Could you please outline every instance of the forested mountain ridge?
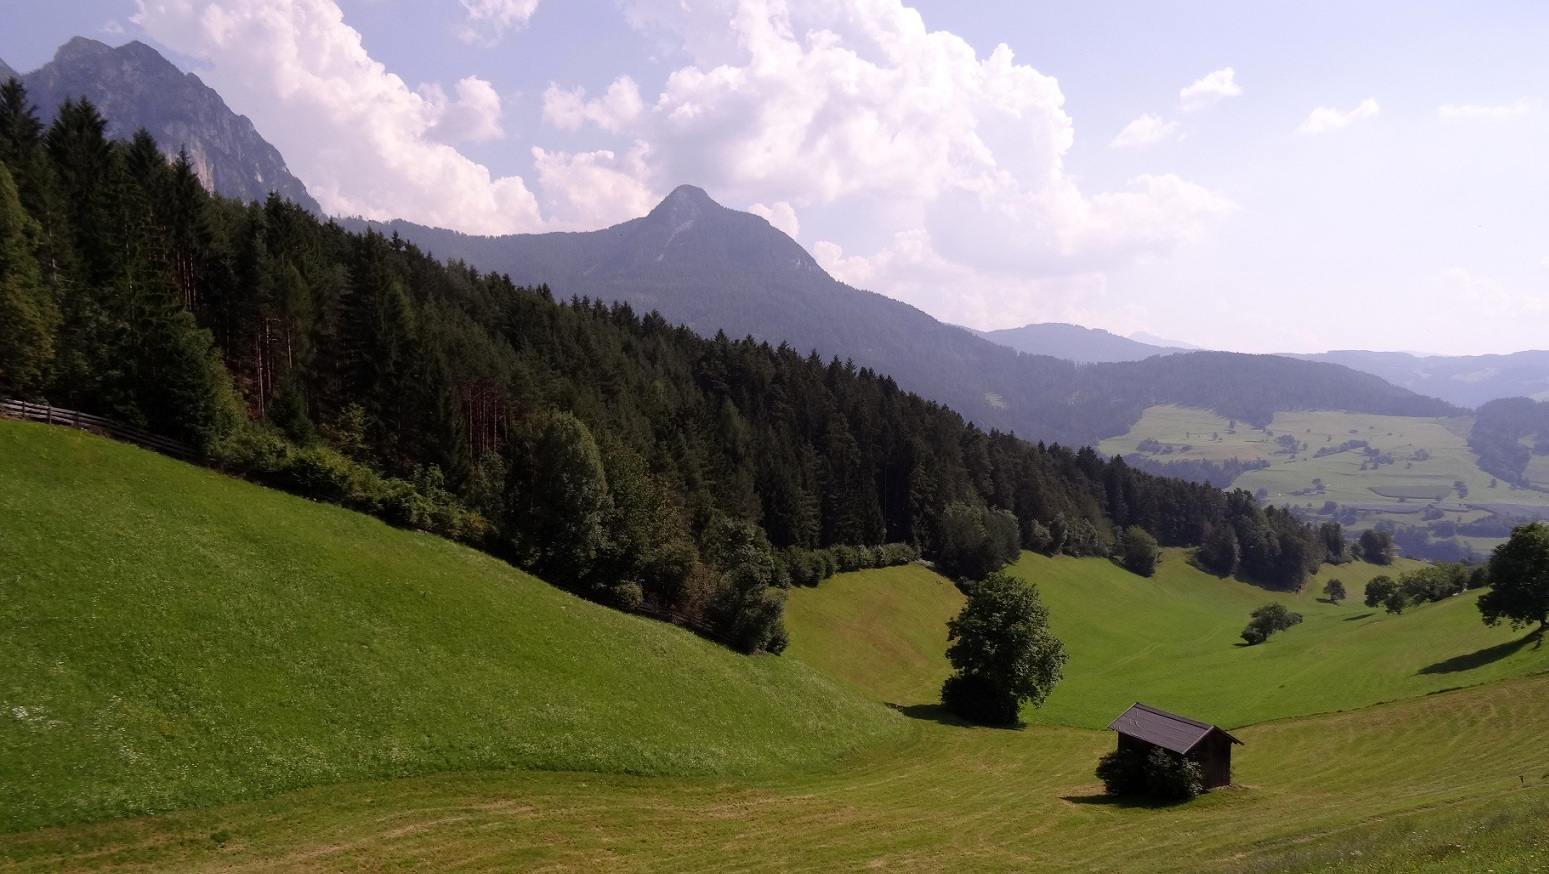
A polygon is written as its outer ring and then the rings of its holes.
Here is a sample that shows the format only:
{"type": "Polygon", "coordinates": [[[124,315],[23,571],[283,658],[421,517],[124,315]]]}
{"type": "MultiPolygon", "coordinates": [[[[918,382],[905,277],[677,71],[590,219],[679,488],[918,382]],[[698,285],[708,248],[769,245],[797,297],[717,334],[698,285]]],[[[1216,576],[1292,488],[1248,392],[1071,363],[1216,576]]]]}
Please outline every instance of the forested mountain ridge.
{"type": "Polygon", "coordinates": [[[595,232],[475,237],[400,221],[368,225],[406,238],[429,252],[509,275],[520,284],[546,283],[559,296],[623,301],[640,310],[650,309],[706,335],[721,331],[845,359],[895,378],[901,387],[949,406],[982,427],[1010,431],[1027,438],[1080,445],[1125,432],[1149,406],[1166,402],[1201,406],[1247,421],[1265,421],[1278,409],[1331,409],[1403,415],[1456,415],[1458,409],[1345,368],[1270,356],[1207,352],[1176,354],[1152,362],[1081,364],[1049,356],[1021,353],[935,319],[912,306],[845,285],[830,277],[802,247],[759,217],[722,207],[700,189],[683,185],[646,216],[595,232]]]}
{"type": "Polygon", "coordinates": [[[1476,408],[1492,400],[1514,397],[1528,397],[1537,400],[1549,400],[1549,351],[1531,350],[1505,354],[1462,356],[1424,356],[1401,352],[1381,352],[1344,350],[1313,354],[1290,354],[1286,357],[1334,363],[1376,375],[1396,385],[1467,407],[1476,408]]]}
{"type": "Polygon", "coordinates": [[[1156,355],[1170,355],[1188,351],[1180,348],[1159,346],[1116,335],[1104,330],[1063,323],[1035,323],[1016,328],[974,332],[988,340],[1026,353],[1048,355],[1081,363],[1138,361],[1156,355]]]}
{"type": "Polygon", "coordinates": [[[647,606],[695,621],[744,650],[779,649],[782,585],[816,582],[833,569],[899,560],[919,549],[952,575],[979,577],[1026,549],[1102,556],[1143,530],[1165,545],[1202,545],[1201,560],[1213,569],[1293,588],[1326,557],[1343,555],[1342,537],[1301,524],[1285,511],[1257,506],[1249,495],[1140,473],[1120,460],[982,430],[867,368],[749,339],[704,338],[653,313],[585,299],[557,303],[546,287],[518,287],[509,277],[436,261],[402,238],[347,231],[273,195],[263,205],[209,197],[183,159],[168,164],[143,130],[127,143],[106,140],[105,122],[88,101],[66,101],[46,130],[15,81],[0,89],[0,395],[36,398],[141,425],[194,443],[225,467],[304,495],[358,507],[405,526],[434,530],[481,546],[589,597],[627,608],[647,606]]]}
{"type": "MultiPolygon", "coordinates": [[[[80,36],[60,47],[51,62],[21,77],[46,123],[52,121],[53,112],[65,99],[89,98],[107,120],[107,137],[126,139],[141,127],[150,132],[165,155],[172,156],[185,149],[200,180],[220,195],[241,200],[263,200],[271,190],[319,215],[322,209],[288,168],[278,150],[262,138],[250,120],[231,111],[220,95],[191,73],[183,73],[150,47],[136,41],[115,48],[80,36]]],[[[0,83],[10,77],[0,70],[0,83]]]]}

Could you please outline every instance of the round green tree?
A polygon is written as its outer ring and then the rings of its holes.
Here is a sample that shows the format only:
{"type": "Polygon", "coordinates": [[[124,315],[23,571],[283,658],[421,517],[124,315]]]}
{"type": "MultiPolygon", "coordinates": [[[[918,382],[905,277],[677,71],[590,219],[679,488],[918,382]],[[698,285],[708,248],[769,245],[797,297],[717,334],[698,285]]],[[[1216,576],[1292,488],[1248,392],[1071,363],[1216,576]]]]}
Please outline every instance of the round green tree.
{"type": "Polygon", "coordinates": [[[997,571],[975,586],[960,614],[948,623],[949,639],[948,658],[955,670],[942,687],[942,701],[948,710],[970,720],[990,724],[1015,724],[1023,703],[1042,704],[1059,680],[1066,655],[1062,643],[1049,631],[1046,611],[1034,586],[997,571]]]}
{"type": "Polygon", "coordinates": [[[1549,526],[1536,521],[1531,524],[1514,528],[1510,539],[1496,548],[1488,565],[1490,588],[1477,602],[1485,624],[1493,626],[1506,619],[1514,629],[1537,622],[1541,633],[1549,626],[1549,526]]]}

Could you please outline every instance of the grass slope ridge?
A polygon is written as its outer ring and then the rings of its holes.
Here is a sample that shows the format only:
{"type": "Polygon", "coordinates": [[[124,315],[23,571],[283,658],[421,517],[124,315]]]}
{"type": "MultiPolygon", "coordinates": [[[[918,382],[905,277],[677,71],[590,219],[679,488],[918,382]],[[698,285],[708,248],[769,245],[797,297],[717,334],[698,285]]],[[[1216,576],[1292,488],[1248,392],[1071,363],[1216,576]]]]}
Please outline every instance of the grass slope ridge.
{"type": "Polygon", "coordinates": [[[909,730],[905,720],[790,659],[742,657],[669,626],[607,610],[568,595],[481,554],[332,507],[316,505],[82,433],[0,419],[0,674],[0,831],[213,804],[319,784],[469,769],[513,768],[689,775],[747,774],[816,766],[909,730]]]}

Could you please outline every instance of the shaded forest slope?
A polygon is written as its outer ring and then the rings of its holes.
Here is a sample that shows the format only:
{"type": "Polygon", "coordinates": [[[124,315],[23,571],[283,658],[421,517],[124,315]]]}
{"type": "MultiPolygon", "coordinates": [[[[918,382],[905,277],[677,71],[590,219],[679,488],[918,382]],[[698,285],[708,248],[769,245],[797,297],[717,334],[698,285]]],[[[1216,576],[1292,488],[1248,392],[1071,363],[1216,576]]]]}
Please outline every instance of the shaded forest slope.
{"type": "Polygon", "coordinates": [[[757,216],[724,208],[698,188],[682,185],[647,216],[595,232],[477,237],[400,222],[375,225],[387,233],[395,232],[442,257],[463,260],[481,269],[509,273],[517,283],[546,283],[559,295],[623,301],[709,335],[719,330],[843,358],[894,377],[903,388],[952,407],[982,427],[1013,431],[1026,438],[1080,445],[1125,432],[1149,405],[1175,403],[1206,407],[1246,421],[1266,421],[1278,409],[1332,409],[1403,415],[1455,415],[1456,408],[1344,367],[1268,356],[1210,352],[1173,355],[1154,361],[1083,365],[1045,355],[1024,354],[937,320],[912,306],[835,281],[801,246],[757,216]]]}

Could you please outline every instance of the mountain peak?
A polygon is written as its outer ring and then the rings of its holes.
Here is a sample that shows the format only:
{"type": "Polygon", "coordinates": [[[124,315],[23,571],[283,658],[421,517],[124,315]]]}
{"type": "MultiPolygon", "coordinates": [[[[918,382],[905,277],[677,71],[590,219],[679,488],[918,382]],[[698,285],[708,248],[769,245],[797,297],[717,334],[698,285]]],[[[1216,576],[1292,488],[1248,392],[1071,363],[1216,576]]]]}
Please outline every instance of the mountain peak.
{"type": "Polygon", "coordinates": [[[648,218],[669,223],[675,228],[686,230],[694,222],[704,216],[725,208],[713,200],[704,190],[695,186],[685,184],[677,187],[652,210],[648,218]]]}
{"type": "Polygon", "coordinates": [[[114,49],[104,43],[86,37],[76,36],[61,46],[56,52],[53,59],[54,63],[68,63],[91,58],[96,58],[111,53],[114,49]]]}
{"type": "Polygon", "coordinates": [[[315,213],[321,210],[300,181],[291,174],[278,151],[260,136],[250,120],[231,111],[219,95],[196,76],[182,71],[153,48],[136,40],[115,48],[86,37],[74,37],[58,49],[52,61],[23,78],[30,96],[39,108],[40,118],[47,125],[64,99],[88,98],[107,121],[107,135],[123,139],[144,126],[167,156],[186,150],[197,173],[206,186],[228,197],[263,201],[272,190],[315,213]]]}

